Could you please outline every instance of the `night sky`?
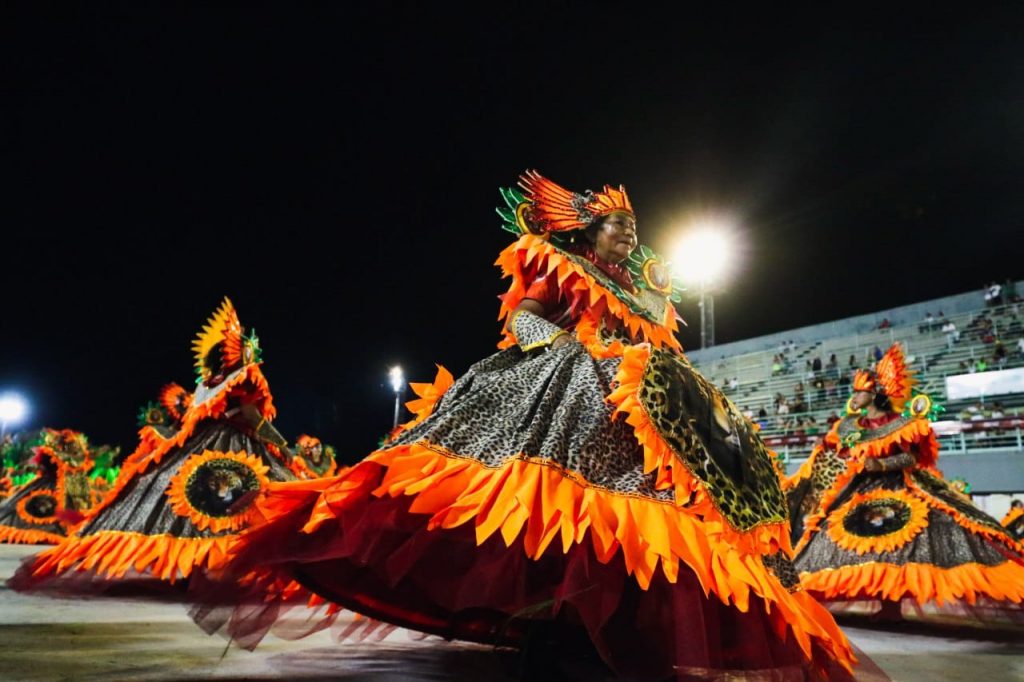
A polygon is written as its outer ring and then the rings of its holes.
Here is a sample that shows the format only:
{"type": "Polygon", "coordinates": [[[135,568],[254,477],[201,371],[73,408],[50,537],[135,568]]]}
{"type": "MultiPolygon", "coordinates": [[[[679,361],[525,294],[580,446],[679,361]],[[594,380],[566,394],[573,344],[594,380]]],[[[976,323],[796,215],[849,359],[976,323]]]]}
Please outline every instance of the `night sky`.
{"type": "MultiPolygon", "coordinates": [[[[3,9],[0,153],[5,173],[2,238],[4,296],[0,341],[0,389],[18,388],[34,401],[33,426],[71,427],[132,450],[136,412],[168,380],[193,385],[191,339],[225,294],[259,336],[284,435],[311,432],[335,444],[346,462],[362,457],[390,427],[393,397],[386,385],[387,367],[400,362],[413,380],[430,381],[437,361],[458,373],[493,350],[498,334],[496,297],[505,288],[492,261],[512,237],[498,228],[498,189],[529,167],[576,191],[622,182],[638,214],[641,241],[665,250],[694,216],[731,215],[743,253],[715,302],[719,343],[974,289],[994,278],[1021,277],[1024,166],[1024,7],[1019,3],[976,3],[945,15],[934,8],[901,16],[845,4],[845,11],[687,13],[624,10],[625,4],[547,2],[528,10],[507,2],[473,10],[437,9],[442,3],[372,3],[372,11],[325,5],[222,3],[215,9],[146,3],[58,6],[34,2],[3,9]]],[[[696,306],[688,300],[679,309],[692,322],[683,345],[698,345],[696,306]]]]}

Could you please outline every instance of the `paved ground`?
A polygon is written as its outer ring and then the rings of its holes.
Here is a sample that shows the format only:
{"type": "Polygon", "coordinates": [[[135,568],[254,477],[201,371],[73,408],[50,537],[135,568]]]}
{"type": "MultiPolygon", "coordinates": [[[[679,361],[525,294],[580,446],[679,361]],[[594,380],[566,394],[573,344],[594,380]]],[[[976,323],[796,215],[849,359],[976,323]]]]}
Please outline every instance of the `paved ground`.
{"type": "MultiPolygon", "coordinates": [[[[380,642],[335,644],[326,631],[296,642],[267,638],[254,653],[226,647],[223,639],[205,636],[178,605],[112,600],[81,601],[24,595],[0,588],[0,680],[181,680],[306,679],[386,682],[416,680],[442,680],[502,682],[518,679],[512,655],[472,644],[448,643],[435,638],[419,639],[398,629],[380,642]]],[[[868,659],[858,678],[872,682],[890,679],[901,682],[1024,680],[1024,634],[990,633],[968,628],[929,628],[909,623],[890,630],[856,625],[846,628],[849,637],[868,659]]],[[[9,577],[22,557],[37,551],[32,547],[0,545],[0,581],[9,577]]]]}

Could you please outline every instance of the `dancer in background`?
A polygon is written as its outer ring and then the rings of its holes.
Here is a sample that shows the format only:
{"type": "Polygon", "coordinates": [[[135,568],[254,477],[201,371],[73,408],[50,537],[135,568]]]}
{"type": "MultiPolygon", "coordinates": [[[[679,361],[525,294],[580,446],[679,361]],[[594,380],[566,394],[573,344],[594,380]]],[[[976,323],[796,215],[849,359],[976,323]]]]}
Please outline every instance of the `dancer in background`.
{"type": "Polygon", "coordinates": [[[818,477],[828,485],[821,491],[817,510],[807,518],[798,547],[797,565],[805,589],[823,600],[835,602],[882,602],[878,617],[892,619],[901,617],[901,603],[992,607],[1003,611],[1018,612],[1024,599],[1024,548],[995,520],[975,507],[968,498],[945,481],[935,468],[939,446],[927,416],[932,406],[927,396],[913,393],[913,378],[898,344],[892,345],[872,371],[860,371],[855,375],[849,415],[837,422],[824,442],[829,460],[846,462],[840,474],[818,477]]]}
{"type": "Polygon", "coordinates": [[[333,447],[322,444],[318,438],[303,434],[296,439],[294,455],[292,461],[292,470],[296,477],[303,479],[319,478],[333,475],[336,470],[335,452],[333,447]]]}
{"type": "Polygon", "coordinates": [[[123,592],[128,582],[148,590],[161,590],[190,575],[196,567],[215,565],[252,518],[254,498],[272,482],[294,479],[288,468],[290,455],[284,439],[269,422],[276,416],[269,387],[261,369],[262,362],[258,340],[254,334],[246,335],[231,303],[227,298],[193,343],[200,382],[174,436],[160,439],[150,451],[129,457],[117,485],[90,514],[76,536],[26,562],[10,582],[15,589],[62,587],[72,590],[105,591],[113,587],[123,592]]]}

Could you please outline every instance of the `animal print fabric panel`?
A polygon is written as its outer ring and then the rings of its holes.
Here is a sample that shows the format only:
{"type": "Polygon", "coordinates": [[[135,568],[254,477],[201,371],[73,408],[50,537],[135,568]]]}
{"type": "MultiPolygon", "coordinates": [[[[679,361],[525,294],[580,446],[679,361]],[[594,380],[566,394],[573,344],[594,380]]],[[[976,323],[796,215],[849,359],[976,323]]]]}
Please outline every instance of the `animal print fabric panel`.
{"type": "Polygon", "coordinates": [[[575,341],[545,352],[523,352],[518,346],[507,349],[476,363],[447,390],[430,417],[397,438],[395,444],[419,443],[444,455],[474,459],[487,467],[498,468],[516,458],[532,458],[578,476],[594,487],[671,503],[672,491],[655,491],[653,475],[643,474],[643,454],[631,427],[621,419],[612,419],[612,409],[605,401],[620,362],[618,358],[595,360],[580,343],[575,341]]]}
{"type": "Polygon", "coordinates": [[[523,310],[516,313],[511,323],[511,330],[520,348],[525,351],[547,346],[558,337],[567,333],[560,327],[528,311],[523,310]]]}
{"type": "Polygon", "coordinates": [[[703,482],[716,507],[735,529],[746,530],[763,523],[785,521],[788,515],[785,500],[767,448],[756,434],[751,424],[728,399],[680,356],[655,349],[648,360],[639,397],[652,423],[662,438],[673,450],[686,469],[703,482]]]}

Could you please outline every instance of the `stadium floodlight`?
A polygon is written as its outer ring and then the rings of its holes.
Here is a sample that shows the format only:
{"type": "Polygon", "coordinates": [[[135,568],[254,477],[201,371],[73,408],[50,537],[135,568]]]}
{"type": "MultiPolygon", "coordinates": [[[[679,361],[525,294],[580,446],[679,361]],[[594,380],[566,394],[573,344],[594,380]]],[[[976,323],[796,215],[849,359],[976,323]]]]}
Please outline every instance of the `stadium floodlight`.
{"type": "Polygon", "coordinates": [[[8,426],[15,426],[22,423],[29,413],[29,405],[26,399],[18,393],[12,392],[7,392],[0,395],[0,439],[6,435],[8,426]]]}
{"type": "Polygon", "coordinates": [[[395,402],[393,424],[393,428],[397,429],[400,409],[400,399],[405,385],[405,381],[403,371],[400,366],[394,366],[389,371],[389,379],[391,387],[395,394],[395,402]]]}
{"type": "Polygon", "coordinates": [[[701,349],[714,345],[714,326],[713,297],[710,290],[713,284],[719,281],[726,272],[732,261],[733,251],[732,241],[729,236],[730,228],[721,221],[711,220],[702,220],[696,222],[690,230],[682,237],[673,251],[672,266],[673,276],[683,281],[697,284],[700,301],[701,337],[701,349]]]}

